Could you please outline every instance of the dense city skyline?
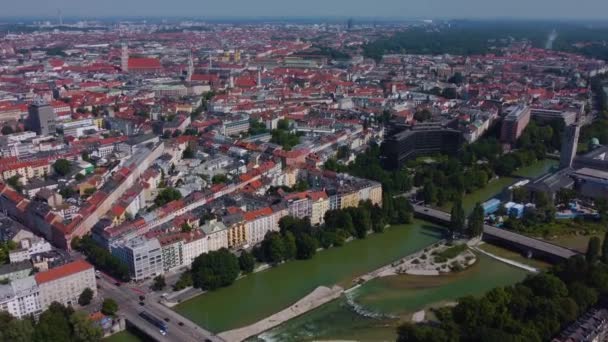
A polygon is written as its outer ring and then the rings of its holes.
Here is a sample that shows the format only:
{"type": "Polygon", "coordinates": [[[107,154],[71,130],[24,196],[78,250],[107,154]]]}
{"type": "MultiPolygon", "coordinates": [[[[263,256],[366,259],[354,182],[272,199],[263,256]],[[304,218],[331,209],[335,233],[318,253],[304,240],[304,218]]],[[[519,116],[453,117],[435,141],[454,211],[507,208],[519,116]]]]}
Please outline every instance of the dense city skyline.
{"type": "Polygon", "coordinates": [[[522,0],[507,1],[497,1],[467,0],[458,2],[443,0],[433,0],[422,2],[416,2],[392,0],[383,0],[378,2],[358,1],[334,1],[329,3],[316,0],[305,2],[270,0],[259,3],[237,0],[218,3],[205,1],[177,0],[169,5],[165,2],[157,0],[144,1],[134,0],[126,2],[117,0],[97,1],[58,0],[53,2],[38,0],[25,0],[4,5],[1,17],[56,17],[59,9],[63,16],[94,18],[98,17],[131,16],[154,17],[177,17],[182,16],[212,18],[289,17],[352,17],[405,19],[412,18],[511,18],[540,19],[601,19],[601,13],[608,11],[608,3],[600,0],[589,0],[584,7],[578,3],[564,0],[551,1],[545,0],[531,2],[522,0]]]}

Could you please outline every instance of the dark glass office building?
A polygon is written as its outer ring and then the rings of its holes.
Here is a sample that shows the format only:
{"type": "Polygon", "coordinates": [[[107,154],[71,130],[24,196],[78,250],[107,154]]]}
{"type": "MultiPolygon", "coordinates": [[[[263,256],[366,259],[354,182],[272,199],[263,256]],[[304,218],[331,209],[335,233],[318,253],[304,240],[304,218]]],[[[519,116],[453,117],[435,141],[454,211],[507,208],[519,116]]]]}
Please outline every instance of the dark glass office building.
{"type": "Polygon", "coordinates": [[[462,133],[458,130],[448,128],[439,124],[425,124],[403,129],[392,128],[389,134],[381,145],[382,159],[383,164],[386,168],[395,169],[402,167],[408,160],[413,159],[419,156],[440,153],[451,155],[457,154],[463,146],[463,140],[462,133]]]}

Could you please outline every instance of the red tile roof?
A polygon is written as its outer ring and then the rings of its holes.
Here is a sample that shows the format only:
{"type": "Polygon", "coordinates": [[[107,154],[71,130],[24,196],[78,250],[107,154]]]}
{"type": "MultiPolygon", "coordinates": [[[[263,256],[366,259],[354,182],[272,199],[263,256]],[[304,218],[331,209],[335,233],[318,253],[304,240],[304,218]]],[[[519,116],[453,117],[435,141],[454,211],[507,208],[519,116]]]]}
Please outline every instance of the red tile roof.
{"type": "Polygon", "coordinates": [[[162,67],[159,60],[155,58],[129,58],[128,63],[128,68],[131,69],[161,69],[162,67]]]}
{"type": "Polygon", "coordinates": [[[35,277],[37,283],[40,284],[53,281],[93,268],[93,266],[87,262],[83,260],[78,260],[43,272],[37,273],[35,277]]]}

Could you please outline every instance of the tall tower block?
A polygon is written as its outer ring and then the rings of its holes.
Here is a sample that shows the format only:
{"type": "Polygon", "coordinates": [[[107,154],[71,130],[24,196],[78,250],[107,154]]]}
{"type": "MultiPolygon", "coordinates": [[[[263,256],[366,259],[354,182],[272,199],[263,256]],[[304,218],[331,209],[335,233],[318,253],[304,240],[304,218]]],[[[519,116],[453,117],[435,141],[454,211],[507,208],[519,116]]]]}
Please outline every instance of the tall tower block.
{"type": "Polygon", "coordinates": [[[261,72],[261,68],[258,68],[257,73],[257,87],[260,88],[262,87],[262,81],[261,72]]]}
{"type": "Polygon", "coordinates": [[[122,43],[121,60],[121,67],[122,71],[127,72],[129,71],[128,68],[129,54],[128,47],[126,43],[122,43]]]}
{"type": "Polygon", "coordinates": [[[188,60],[188,66],[186,80],[187,82],[191,82],[194,71],[194,64],[193,59],[192,52],[190,52],[188,60]]]}
{"type": "Polygon", "coordinates": [[[576,154],[580,132],[580,127],[578,121],[566,127],[565,128],[562,139],[562,145],[560,153],[560,168],[566,168],[571,167],[576,154]]]}

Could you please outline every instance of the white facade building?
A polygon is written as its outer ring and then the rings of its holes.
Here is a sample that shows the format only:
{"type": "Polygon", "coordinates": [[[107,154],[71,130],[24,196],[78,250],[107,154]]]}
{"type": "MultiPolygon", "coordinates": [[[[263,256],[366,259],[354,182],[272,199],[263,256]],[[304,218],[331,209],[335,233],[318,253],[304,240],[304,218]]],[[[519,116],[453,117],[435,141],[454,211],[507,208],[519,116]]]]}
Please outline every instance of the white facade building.
{"type": "Polygon", "coordinates": [[[25,278],[14,280],[10,284],[0,285],[0,311],[6,311],[14,317],[20,319],[30,315],[38,316],[42,310],[40,299],[40,292],[34,276],[30,276],[25,278]]]}
{"type": "Polygon", "coordinates": [[[76,304],[81,293],[87,288],[91,289],[96,297],[97,289],[94,269],[92,265],[83,260],[78,260],[43,272],[39,272],[34,276],[38,285],[40,293],[40,303],[43,311],[49,307],[51,303],[55,301],[67,306],[76,304]]]}
{"type": "Polygon", "coordinates": [[[208,251],[214,251],[218,250],[222,248],[228,248],[228,230],[226,226],[221,222],[217,222],[217,220],[211,220],[201,227],[202,231],[207,235],[208,241],[208,251]]]}
{"type": "Polygon", "coordinates": [[[29,260],[33,254],[41,253],[51,251],[52,247],[50,243],[44,239],[36,236],[32,236],[31,238],[24,238],[18,242],[19,248],[10,252],[9,257],[11,263],[14,263],[22,261],[29,260]]]}
{"type": "Polygon", "coordinates": [[[162,248],[157,238],[149,239],[139,236],[124,242],[120,242],[111,246],[111,253],[117,257],[129,267],[131,277],[135,280],[141,280],[159,275],[164,273],[162,255],[162,248]]]}
{"type": "Polygon", "coordinates": [[[197,230],[186,234],[184,242],[182,246],[183,250],[183,259],[184,265],[189,266],[191,265],[195,258],[204,253],[208,253],[209,251],[208,240],[207,236],[204,235],[201,230],[197,230]]]}

